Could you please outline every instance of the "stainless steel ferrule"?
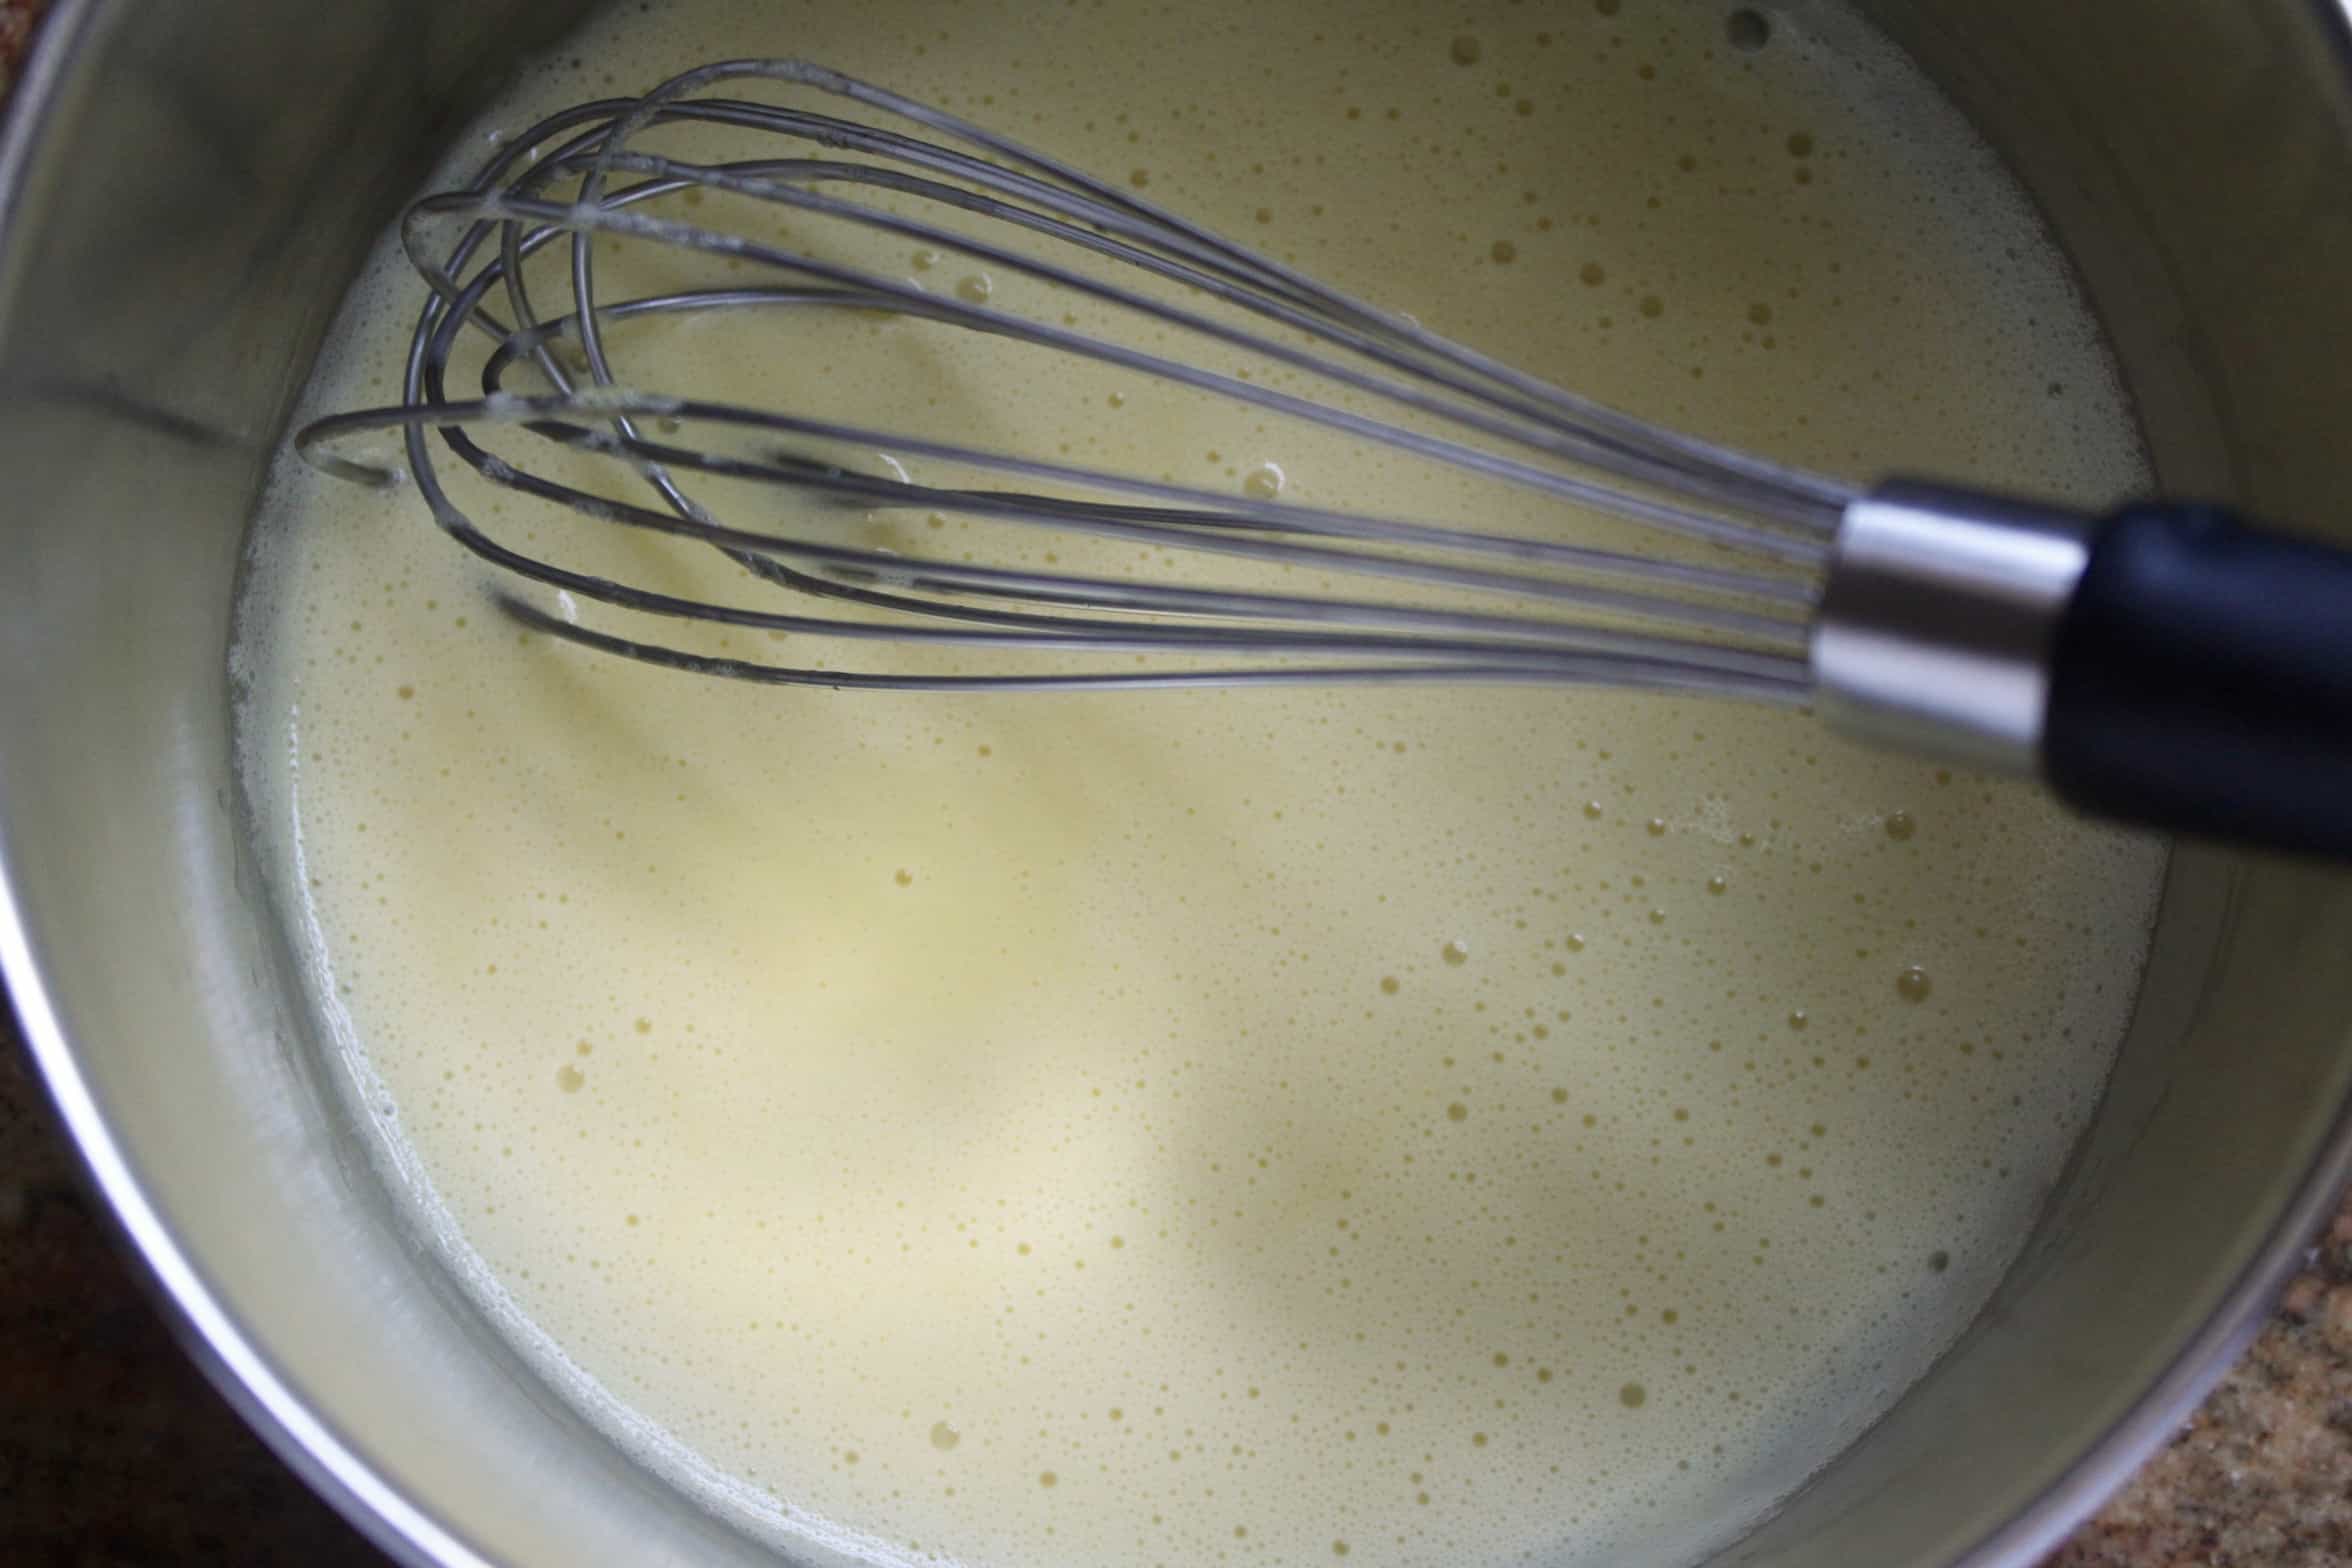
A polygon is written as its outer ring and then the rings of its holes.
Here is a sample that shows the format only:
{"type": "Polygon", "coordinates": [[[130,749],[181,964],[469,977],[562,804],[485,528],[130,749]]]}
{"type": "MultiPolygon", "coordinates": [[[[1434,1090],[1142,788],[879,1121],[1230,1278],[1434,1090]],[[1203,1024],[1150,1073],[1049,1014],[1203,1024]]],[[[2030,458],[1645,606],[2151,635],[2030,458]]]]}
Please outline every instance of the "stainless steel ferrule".
{"type": "Polygon", "coordinates": [[[1846,508],[1809,647],[1821,715],[1844,733],[1926,754],[2019,773],[2037,770],[2050,692],[2050,663],[2056,632],[2088,561],[2091,524],[2069,512],[1902,480],[1882,485],[1846,508]]]}

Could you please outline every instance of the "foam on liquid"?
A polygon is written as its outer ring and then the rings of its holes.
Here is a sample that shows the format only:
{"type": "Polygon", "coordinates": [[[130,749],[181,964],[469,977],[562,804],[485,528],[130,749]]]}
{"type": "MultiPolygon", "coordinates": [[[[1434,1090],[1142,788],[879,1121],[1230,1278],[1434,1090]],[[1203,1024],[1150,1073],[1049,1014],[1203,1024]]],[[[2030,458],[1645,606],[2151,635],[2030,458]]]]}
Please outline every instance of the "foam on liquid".
{"type": "MultiPolygon", "coordinates": [[[[2067,819],[2027,788],[1850,749],[1807,718],[1683,700],[1551,690],[1369,690],[963,698],[754,689],[639,668],[517,635],[409,492],[369,493],[288,466],[261,521],[240,647],[249,785],[322,1009],[421,1218],[526,1350],[627,1443],[756,1531],[873,1561],[1130,1564],[1672,1560],[1718,1541],[1828,1458],[1921,1371],[1985,1298],[2092,1106],[2132,996],[2161,855],[2067,819]]],[[[1754,18],[1653,0],[1474,5],[879,1],[803,7],[684,0],[617,10],[536,69],[456,155],[560,102],[630,89],[708,57],[796,54],[945,103],[1562,383],[1733,442],[1851,473],[1926,471],[2101,501],[2143,480],[2133,429],[2093,326],[2018,191],[1910,67],[1841,12],[1806,3],[1754,18]]],[[[1089,370],[1001,399],[1009,350],[886,324],[813,322],[802,354],[757,351],[729,327],[630,342],[634,383],[880,415],[922,399],[1009,446],[1339,506],[1557,530],[1543,504],[1089,370]]],[[[308,407],[390,401],[418,287],[387,254],[353,293],[308,407]]],[[[724,562],[589,538],[642,579],[747,601],[724,562]]],[[[474,490],[484,521],[550,552],[595,529],[474,490]]],[[[926,253],[906,275],[1017,302],[1024,284],[926,253]]],[[[891,654],[745,636],[744,656],[875,664],[891,654]]],[[[868,520],[869,537],[937,549],[973,524],[868,520]]]]}

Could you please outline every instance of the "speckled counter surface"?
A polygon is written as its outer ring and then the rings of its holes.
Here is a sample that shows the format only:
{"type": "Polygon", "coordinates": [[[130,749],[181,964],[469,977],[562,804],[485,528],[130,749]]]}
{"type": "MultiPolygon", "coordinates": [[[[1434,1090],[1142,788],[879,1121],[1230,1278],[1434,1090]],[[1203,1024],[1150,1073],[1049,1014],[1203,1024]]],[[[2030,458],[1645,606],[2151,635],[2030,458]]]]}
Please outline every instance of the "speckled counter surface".
{"type": "MultiPolygon", "coordinates": [[[[4,1007],[0,1009],[0,1563],[110,1568],[187,1563],[369,1567],[384,1560],[277,1463],[188,1364],[113,1243],[106,1220],[86,1191],[4,1007]]],[[[2352,1203],[2345,1205],[2251,1350],[2174,1441],[2045,1568],[2341,1568],[2352,1563],[2352,1203]]],[[[0,102],[43,1],[0,0],[0,102]]]]}
{"type": "Polygon", "coordinates": [[[0,96],[4,96],[12,80],[15,63],[21,54],[33,24],[47,0],[0,0],[0,96]]]}
{"type": "Polygon", "coordinates": [[[2352,1200],[2340,1210],[2255,1344],[2168,1447],[2049,1563],[2045,1568],[2306,1568],[2352,1564],[2352,1200]]]}

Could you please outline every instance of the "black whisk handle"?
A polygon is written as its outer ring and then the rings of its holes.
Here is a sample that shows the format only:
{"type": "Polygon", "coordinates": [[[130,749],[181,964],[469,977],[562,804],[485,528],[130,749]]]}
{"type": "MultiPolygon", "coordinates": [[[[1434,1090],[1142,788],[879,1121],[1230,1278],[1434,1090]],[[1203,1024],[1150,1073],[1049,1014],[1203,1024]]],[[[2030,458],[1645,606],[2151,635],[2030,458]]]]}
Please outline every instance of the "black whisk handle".
{"type": "Polygon", "coordinates": [[[2352,861],[2352,554],[2262,531],[2223,507],[2155,502],[2126,508],[2102,523],[2091,538],[2087,567],[2057,627],[2042,748],[2045,777],[2060,797],[2087,812],[2176,833],[2352,861]]]}

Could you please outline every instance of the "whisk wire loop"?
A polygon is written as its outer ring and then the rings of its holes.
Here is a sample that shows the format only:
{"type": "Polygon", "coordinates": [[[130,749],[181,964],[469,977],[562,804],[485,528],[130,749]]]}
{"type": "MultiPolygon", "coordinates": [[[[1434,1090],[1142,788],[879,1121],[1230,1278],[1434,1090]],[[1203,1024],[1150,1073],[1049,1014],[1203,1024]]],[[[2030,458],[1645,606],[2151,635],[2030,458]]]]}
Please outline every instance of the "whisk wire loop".
{"type": "Polygon", "coordinates": [[[880,688],[1036,690],[1364,681],[1548,681],[1701,691],[1795,704],[1810,692],[1803,639],[1850,486],[1667,430],[1535,378],[1200,228],[1137,195],[940,110],[801,61],[706,65],[636,98],[607,99],[554,113],[494,152],[464,189],[423,196],[402,217],[401,244],[430,291],[411,340],[400,404],[325,417],[298,434],[298,451],[341,477],[397,483],[395,472],[337,450],[364,431],[398,431],[410,477],[441,527],[490,565],[559,592],[560,614],[502,594],[520,621],[581,645],[665,666],[750,680],[880,688]],[[630,324],[809,310],[869,312],[987,335],[1169,384],[1753,560],[1754,567],[1511,534],[1221,492],[828,416],[635,389],[618,371],[607,333],[630,324]],[[488,484],[586,518],[713,546],[768,586],[854,614],[737,607],[658,591],[564,565],[498,541],[455,502],[435,467],[432,438],[488,484]],[[1409,590],[1417,599],[1130,577],[946,559],[844,543],[808,510],[950,514],[1240,563],[1409,590]],[[941,294],[810,246],[654,213],[647,205],[680,195],[748,202],[950,253],[1037,285],[1064,307],[1058,321],[941,294]],[[968,656],[1043,651],[1065,656],[1047,667],[903,672],[770,665],[623,636],[578,621],[581,600],[676,620],[818,638],[927,644],[968,656]],[[597,239],[642,241],[766,271],[781,282],[598,297],[597,239]],[[659,505],[638,505],[548,477],[475,438],[500,427],[621,465],[659,505]],[[791,155],[695,162],[632,145],[662,124],[799,143],[791,155]],[[770,487],[802,498],[776,528],[726,521],[684,487],[691,479],[770,487]],[[799,108],[699,93],[746,80],[810,89],[915,128],[915,133],[799,108]],[[845,446],[896,453],[982,483],[936,484],[815,455],[845,446]],[[531,295],[530,259],[567,240],[570,309],[546,314],[531,295]],[[446,380],[466,329],[488,336],[480,397],[451,397],[446,380]],[[1244,356],[1240,374],[1142,346],[1145,332],[1244,356]],[[687,429],[751,442],[750,456],[669,435],[687,429]],[[506,379],[527,363],[552,391],[509,392],[506,379]],[[1126,337],[1078,325],[1077,309],[1127,324],[1126,337]],[[1069,668],[1069,656],[1119,655],[1119,668],[1069,668]]]}

